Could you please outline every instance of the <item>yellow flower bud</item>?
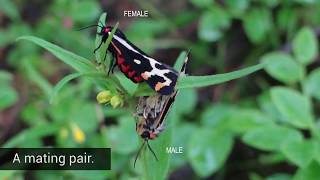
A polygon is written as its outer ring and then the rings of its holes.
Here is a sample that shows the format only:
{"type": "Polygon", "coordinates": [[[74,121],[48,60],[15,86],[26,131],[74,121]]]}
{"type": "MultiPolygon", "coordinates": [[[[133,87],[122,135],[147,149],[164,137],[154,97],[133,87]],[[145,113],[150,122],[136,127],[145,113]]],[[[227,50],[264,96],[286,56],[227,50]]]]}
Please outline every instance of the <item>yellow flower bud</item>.
{"type": "Polygon", "coordinates": [[[96,98],[98,102],[98,103],[103,104],[104,104],[110,101],[111,97],[112,97],[111,92],[112,91],[102,91],[98,93],[96,97],[96,98]]]}
{"type": "Polygon", "coordinates": [[[110,103],[113,108],[115,108],[119,106],[122,106],[123,105],[123,101],[121,97],[117,95],[115,96],[114,96],[110,99],[110,103]]]}
{"type": "Polygon", "coordinates": [[[85,136],[84,132],[80,129],[78,125],[74,124],[72,126],[72,130],[74,141],[81,144],[85,141],[85,136]]]}

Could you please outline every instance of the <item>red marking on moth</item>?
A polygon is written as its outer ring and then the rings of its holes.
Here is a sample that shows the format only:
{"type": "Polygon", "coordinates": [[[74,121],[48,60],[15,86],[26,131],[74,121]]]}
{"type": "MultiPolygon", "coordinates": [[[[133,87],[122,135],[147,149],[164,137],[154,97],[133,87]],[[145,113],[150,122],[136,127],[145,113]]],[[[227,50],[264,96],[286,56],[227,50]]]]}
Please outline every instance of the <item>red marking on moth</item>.
{"type": "Polygon", "coordinates": [[[135,76],[137,77],[134,77],[134,80],[137,82],[141,82],[142,80],[143,79],[139,76],[135,76]]]}
{"type": "Polygon", "coordinates": [[[134,71],[129,71],[128,74],[129,78],[132,78],[136,73],[136,71],[132,70],[134,71]]]}
{"type": "Polygon", "coordinates": [[[125,61],[122,55],[118,55],[117,58],[117,64],[120,65],[124,63],[125,61]]]}
{"type": "Polygon", "coordinates": [[[106,33],[110,32],[110,28],[105,28],[104,32],[105,30],[105,34],[106,33]]]}
{"type": "Polygon", "coordinates": [[[152,139],[154,139],[158,136],[154,133],[150,133],[150,138],[152,139]]]}
{"type": "Polygon", "coordinates": [[[127,73],[129,70],[130,68],[127,64],[127,66],[123,64],[121,64],[120,67],[121,67],[121,71],[125,73],[127,73]]]}

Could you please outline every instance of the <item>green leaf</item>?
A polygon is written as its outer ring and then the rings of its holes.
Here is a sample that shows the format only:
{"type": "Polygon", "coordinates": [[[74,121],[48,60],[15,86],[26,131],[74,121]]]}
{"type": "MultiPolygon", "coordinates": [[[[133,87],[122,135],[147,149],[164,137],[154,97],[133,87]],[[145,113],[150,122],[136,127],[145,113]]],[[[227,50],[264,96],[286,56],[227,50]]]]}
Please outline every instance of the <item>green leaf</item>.
{"type": "Polygon", "coordinates": [[[134,153],[138,148],[139,143],[138,142],[138,138],[139,138],[136,134],[135,129],[131,127],[135,127],[135,122],[131,116],[123,116],[119,118],[119,125],[117,126],[111,126],[107,129],[106,134],[106,138],[109,143],[110,148],[111,146],[113,151],[123,155],[134,153]]]}
{"type": "Polygon", "coordinates": [[[138,160],[136,164],[141,163],[142,166],[141,166],[144,179],[153,180],[162,179],[166,179],[168,175],[169,167],[169,162],[170,160],[169,153],[166,152],[166,148],[171,146],[172,142],[172,135],[174,128],[174,122],[176,121],[177,117],[175,113],[175,107],[174,105],[165,120],[167,122],[165,131],[163,131],[157,139],[153,141],[149,141],[150,144],[155,153],[156,154],[159,161],[156,161],[151,152],[146,148],[144,152],[142,152],[142,160],[138,160]]]}
{"type": "Polygon", "coordinates": [[[314,125],[313,124],[312,105],[311,104],[310,99],[309,99],[298,92],[294,90],[288,88],[282,87],[275,87],[271,89],[271,97],[273,102],[280,113],[286,122],[296,127],[301,128],[310,128],[314,125]]]}
{"type": "Polygon", "coordinates": [[[238,133],[244,133],[250,130],[250,129],[254,129],[258,127],[270,125],[273,125],[273,121],[271,117],[255,109],[237,109],[235,110],[230,112],[227,121],[223,122],[227,125],[227,129],[233,132],[238,133]]]}
{"type": "MultiPolygon", "coordinates": [[[[101,47],[100,47],[96,53],[96,60],[99,64],[100,63],[106,64],[106,59],[101,59],[104,58],[108,50],[109,44],[110,44],[114,34],[116,31],[119,25],[119,22],[117,22],[115,26],[113,28],[105,43],[103,43],[101,47]]],[[[97,32],[95,44],[96,46],[94,47],[98,47],[102,40],[102,36],[97,33],[100,33],[101,29],[99,26],[97,29],[97,32]]],[[[99,21],[105,22],[106,14],[104,14],[106,13],[102,14],[99,21]]],[[[113,64],[110,63],[109,69],[110,67],[111,69],[113,64]]],[[[111,59],[109,60],[111,61],[111,59]]]]}
{"type": "Polygon", "coordinates": [[[233,105],[229,104],[214,104],[216,105],[208,106],[201,115],[200,117],[200,121],[201,125],[208,127],[216,127],[222,123],[225,123],[229,117],[236,109],[233,105]]]}
{"type": "Polygon", "coordinates": [[[2,12],[13,20],[17,20],[19,17],[19,11],[17,7],[16,6],[13,1],[9,0],[0,0],[0,8],[1,12],[2,12]]]}
{"type": "Polygon", "coordinates": [[[172,136],[173,140],[172,141],[172,146],[175,147],[182,147],[183,149],[183,153],[179,155],[177,155],[171,156],[170,167],[171,170],[169,171],[171,172],[179,167],[180,167],[184,166],[187,162],[186,154],[185,154],[187,150],[189,141],[182,141],[182,139],[190,139],[192,135],[193,134],[189,132],[194,132],[197,128],[195,124],[193,123],[185,122],[181,122],[176,125],[174,131],[174,136],[172,136]]]}
{"type": "Polygon", "coordinates": [[[121,85],[125,90],[128,94],[132,96],[136,92],[138,85],[139,84],[134,83],[129,79],[122,73],[117,73],[115,74],[121,85]]]}
{"type": "Polygon", "coordinates": [[[76,73],[70,74],[66,76],[57,83],[50,94],[49,99],[50,99],[50,103],[54,103],[53,102],[56,97],[56,96],[58,93],[62,88],[63,87],[70,81],[81,76],[89,76],[100,77],[104,77],[104,74],[96,72],[91,72],[93,73],[76,73]]]}
{"type": "Polygon", "coordinates": [[[66,119],[70,119],[70,123],[71,125],[74,123],[79,126],[80,129],[86,134],[91,134],[95,132],[99,124],[98,121],[97,113],[93,113],[96,112],[96,105],[95,103],[86,101],[79,99],[72,101],[72,106],[69,112],[68,111],[68,116],[63,120],[65,123],[66,119]]]}
{"type": "Polygon", "coordinates": [[[36,139],[40,139],[45,136],[57,134],[56,133],[60,130],[61,126],[57,124],[44,124],[36,127],[33,127],[25,130],[21,132],[17,135],[12,138],[4,144],[3,143],[2,148],[24,147],[29,145],[25,143],[27,142],[30,142],[36,139]]]}
{"type": "Polygon", "coordinates": [[[294,176],[293,180],[318,180],[320,176],[320,165],[316,162],[314,161],[307,166],[308,167],[298,169],[295,175],[294,176]]]}
{"type": "Polygon", "coordinates": [[[213,7],[215,8],[210,9],[203,14],[200,19],[199,23],[198,34],[200,38],[201,39],[207,41],[215,41],[219,39],[223,36],[223,32],[222,31],[230,26],[230,18],[228,14],[222,9],[218,7],[213,7]]]}
{"type": "Polygon", "coordinates": [[[233,144],[233,140],[231,134],[218,132],[211,129],[199,129],[194,132],[190,140],[187,153],[188,157],[193,168],[198,175],[204,178],[209,176],[221,168],[224,164],[232,148],[233,144]]]}
{"type": "Polygon", "coordinates": [[[245,15],[243,21],[244,25],[244,29],[251,42],[256,43],[260,43],[264,40],[266,39],[267,35],[271,29],[272,25],[272,21],[270,12],[268,9],[254,8],[245,15]]]}
{"type": "Polygon", "coordinates": [[[316,99],[320,100],[320,68],[316,68],[318,69],[313,70],[303,83],[303,87],[307,95],[315,97],[316,99]]]}
{"type": "Polygon", "coordinates": [[[318,45],[317,38],[315,34],[312,29],[308,27],[304,27],[298,32],[294,38],[293,43],[293,52],[297,60],[301,63],[305,65],[307,65],[314,61],[318,53],[318,45]]]}
{"type": "Polygon", "coordinates": [[[314,141],[310,140],[293,140],[285,142],[281,148],[281,152],[292,162],[300,167],[305,167],[309,164],[310,164],[312,160],[316,154],[316,145],[314,141]]]}
{"type": "MultiPolygon", "coordinates": [[[[103,59],[102,59],[107,51],[108,45],[107,47],[104,43],[97,51],[95,54],[96,62],[99,63],[97,64],[102,63],[103,59]]],[[[102,38],[102,36],[97,33],[100,33],[102,29],[102,28],[98,26],[97,28],[97,32],[95,40],[95,47],[93,48],[97,48],[101,42],[102,38]]],[[[103,13],[100,17],[98,23],[97,21],[98,25],[102,25],[101,24],[102,22],[104,26],[106,24],[104,24],[106,21],[107,13],[103,13]]]]}
{"type": "MultiPolygon", "coordinates": [[[[18,177],[16,175],[19,170],[4,170],[0,171],[0,179],[13,179],[18,177]]],[[[20,177],[22,178],[23,176],[21,175],[20,177]]]]}
{"type": "Polygon", "coordinates": [[[242,69],[237,71],[232,72],[223,74],[212,75],[202,76],[188,76],[179,78],[178,84],[178,88],[190,88],[201,87],[218,84],[235,79],[245,76],[261,69],[265,66],[262,63],[260,64],[242,69]]]}
{"type": "Polygon", "coordinates": [[[263,92],[258,98],[258,101],[260,109],[269,116],[273,118],[270,119],[277,121],[277,122],[283,120],[283,118],[281,118],[281,115],[277,109],[272,101],[269,89],[268,91],[263,92]]]}
{"type": "Polygon", "coordinates": [[[288,34],[291,33],[294,28],[295,28],[298,21],[298,13],[295,8],[289,7],[282,7],[277,13],[276,17],[277,27],[278,25],[279,29],[284,30],[288,32],[288,34]]]}
{"type": "MultiPolygon", "coordinates": [[[[104,42],[100,48],[99,48],[95,54],[96,59],[97,63],[101,63],[105,64],[106,63],[104,58],[106,53],[107,53],[108,47],[111,42],[112,39],[114,34],[118,27],[119,23],[118,21],[112,30],[111,33],[108,37],[105,43],[104,42]]],[[[95,42],[95,48],[98,47],[101,42],[102,38],[102,36],[97,33],[99,33],[102,31],[101,27],[97,27],[97,32],[95,42]]],[[[104,13],[100,16],[98,24],[100,24],[106,22],[106,18],[107,14],[105,13],[104,13]]],[[[106,66],[109,68],[111,68],[111,66],[106,66]]],[[[106,25],[104,24],[103,24],[104,26],[106,25]]]]}
{"type": "Polygon", "coordinates": [[[188,114],[193,111],[196,105],[197,101],[197,94],[195,90],[193,89],[183,89],[179,91],[179,95],[176,99],[175,105],[176,103],[176,108],[175,113],[180,114],[188,114]]]}
{"type": "Polygon", "coordinates": [[[279,3],[280,5],[281,0],[262,0],[263,4],[271,8],[272,7],[276,7],[279,3]]]}
{"type": "Polygon", "coordinates": [[[100,7],[101,7],[98,2],[94,1],[80,1],[76,3],[72,3],[71,8],[69,13],[74,21],[83,22],[88,22],[97,17],[99,14],[101,10],[100,7]]]}
{"type": "Polygon", "coordinates": [[[198,7],[206,7],[214,5],[212,4],[214,3],[210,0],[190,0],[190,2],[194,5],[198,7]]]}
{"type": "Polygon", "coordinates": [[[10,85],[12,77],[11,74],[5,71],[0,71],[0,110],[4,109],[11,106],[12,105],[17,101],[18,97],[18,95],[15,89],[10,85]]]}
{"type": "Polygon", "coordinates": [[[24,59],[22,63],[27,73],[28,78],[40,88],[48,98],[52,91],[52,87],[50,83],[35,69],[35,66],[26,59],[24,59]]]}
{"type": "Polygon", "coordinates": [[[8,84],[4,84],[0,85],[0,110],[2,110],[11,106],[18,100],[18,95],[15,89],[13,88],[8,84]]]}
{"type": "Polygon", "coordinates": [[[75,74],[70,74],[66,76],[56,84],[53,90],[50,95],[50,104],[54,103],[53,102],[53,101],[58,93],[62,88],[62,87],[70,81],[76,78],[81,76],[83,74],[79,73],[73,73],[75,74]]]}
{"type": "Polygon", "coordinates": [[[283,173],[276,173],[272,175],[267,177],[265,180],[291,180],[292,179],[291,175],[283,173]]]}
{"type": "Polygon", "coordinates": [[[274,125],[267,125],[269,126],[264,126],[257,128],[252,129],[245,133],[242,139],[245,143],[259,149],[264,150],[271,151],[276,150],[280,150],[280,147],[286,142],[293,139],[296,140],[302,140],[302,135],[299,131],[285,127],[274,125]]]}
{"type": "MultiPolygon", "coordinates": [[[[186,54],[190,52],[182,51],[179,55],[176,61],[175,60],[174,69],[177,70],[179,73],[184,63],[186,56],[190,54],[186,54]]],[[[190,60],[189,58],[188,62],[189,64],[189,60],[190,60]]]]}
{"type": "Polygon", "coordinates": [[[44,40],[37,37],[31,36],[22,36],[16,39],[19,40],[27,40],[32,42],[44,48],[49,51],[59,59],[65,63],[69,65],[76,70],[80,72],[91,72],[96,70],[94,64],[88,60],[71,52],[64,49],[58,46],[44,40]]]}
{"type": "Polygon", "coordinates": [[[273,52],[267,54],[262,57],[261,61],[265,63],[266,63],[266,65],[265,69],[269,75],[276,79],[285,83],[290,84],[295,83],[302,79],[304,75],[304,69],[296,62],[291,58],[291,56],[282,52],[273,52]]]}
{"type": "Polygon", "coordinates": [[[241,16],[246,10],[249,6],[250,4],[249,0],[236,0],[238,1],[230,0],[226,0],[225,2],[228,8],[228,9],[233,16],[237,17],[241,17],[241,16]]]}
{"type": "Polygon", "coordinates": [[[155,93],[153,89],[149,88],[151,87],[145,83],[140,83],[137,88],[136,91],[133,96],[148,96],[155,93]]]}

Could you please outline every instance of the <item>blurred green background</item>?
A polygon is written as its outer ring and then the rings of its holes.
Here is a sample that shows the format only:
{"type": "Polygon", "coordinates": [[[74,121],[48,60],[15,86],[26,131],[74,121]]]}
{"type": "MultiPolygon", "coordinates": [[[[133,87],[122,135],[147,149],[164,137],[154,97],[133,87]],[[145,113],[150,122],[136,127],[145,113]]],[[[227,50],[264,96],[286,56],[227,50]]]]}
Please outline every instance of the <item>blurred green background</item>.
{"type": "Polygon", "coordinates": [[[121,109],[96,104],[96,95],[100,90],[85,78],[76,79],[61,89],[53,104],[49,103],[48,95],[58,81],[74,71],[47,51],[29,42],[16,41],[17,37],[24,35],[33,35],[46,40],[93,61],[95,57],[93,53],[95,36],[95,30],[76,31],[82,27],[96,23],[102,12],[108,12],[107,25],[113,25],[118,22],[130,41],[159,61],[172,65],[181,51],[191,48],[189,67],[189,75],[203,75],[225,73],[263,62],[268,63],[265,69],[246,77],[222,84],[198,89],[188,89],[182,90],[176,102],[168,128],[172,137],[171,147],[183,147],[184,154],[169,154],[170,160],[168,164],[159,164],[152,158],[155,167],[166,170],[158,177],[152,179],[246,179],[257,180],[320,179],[320,126],[319,122],[320,76],[318,45],[320,32],[320,3],[316,0],[206,0],[172,1],[167,0],[117,1],[54,0],[50,1],[32,0],[0,0],[0,139],[1,147],[112,147],[112,171],[0,171],[0,179],[143,179],[146,170],[138,164],[134,170],[133,161],[141,141],[135,131],[135,122],[132,116],[132,109],[125,105],[121,109]],[[148,10],[150,18],[123,17],[123,10],[148,10]]]}

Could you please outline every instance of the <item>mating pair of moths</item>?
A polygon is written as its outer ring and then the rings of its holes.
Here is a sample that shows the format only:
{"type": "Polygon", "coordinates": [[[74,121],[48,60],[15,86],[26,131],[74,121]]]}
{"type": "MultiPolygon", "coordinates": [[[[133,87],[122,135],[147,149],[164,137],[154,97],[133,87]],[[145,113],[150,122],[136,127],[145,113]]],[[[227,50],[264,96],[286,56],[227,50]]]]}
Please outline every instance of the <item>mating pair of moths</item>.
{"type": "MultiPolygon", "coordinates": [[[[117,28],[109,45],[108,49],[116,60],[117,61],[112,63],[108,73],[113,71],[116,65],[118,66],[121,72],[125,74],[127,78],[128,78],[135,83],[139,83],[144,81],[153,89],[157,92],[155,95],[140,97],[136,110],[135,116],[137,117],[136,130],[144,141],[136,157],[134,164],[135,165],[137,159],[145,143],[156,159],[158,159],[147,141],[156,138],[160,132],[164,129],[164,120],[174,101],[177,94],[175,87],[179,76],[184,76],[188,58],[187,56],[179,74],[175,69],[165,64],[161,63],[150,57],[129,41],[127,39],[123,33],[117,28]]],[[[97,34],[102,36],[101,42],[94,52],[100,48],[103,43],[105,43],[113,28],[112,26],[94,25],[100,27],[101,31],[97,34]]]]}

